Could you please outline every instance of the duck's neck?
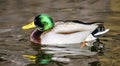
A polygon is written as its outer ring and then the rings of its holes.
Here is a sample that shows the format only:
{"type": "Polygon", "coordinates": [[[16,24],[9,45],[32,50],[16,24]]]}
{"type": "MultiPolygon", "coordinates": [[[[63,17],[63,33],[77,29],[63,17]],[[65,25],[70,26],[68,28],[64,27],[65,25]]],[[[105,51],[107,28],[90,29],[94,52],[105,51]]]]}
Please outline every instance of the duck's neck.
{"type": "Polygon", "coordinates": [[[40,44],[41,42],[41,38],[40,37],[43,32],[44,31],[40,31],[37,29],[35,29],[32,33],[30,37],[30,41],[34,43],[40,44]]]}

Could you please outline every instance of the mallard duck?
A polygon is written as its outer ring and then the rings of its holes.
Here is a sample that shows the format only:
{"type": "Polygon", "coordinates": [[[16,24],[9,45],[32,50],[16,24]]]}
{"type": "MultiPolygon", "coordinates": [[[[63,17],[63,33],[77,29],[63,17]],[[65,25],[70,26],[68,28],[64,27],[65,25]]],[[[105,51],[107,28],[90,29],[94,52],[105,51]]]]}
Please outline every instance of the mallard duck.
{"type": "MultiPolygon", "coordinates": [[[[84,46],[85,44],[85,42],[84,42],[86,38],[90,35],[92,35],[91,33],[97,28],[100,23],[92,22],[94,23],[85,23],[81,21],[75,20],[71,21],[73,20],[60,21],[54,22],[54,21],[49,15],[45,14],[40,14],[36,16],[35,15],[34,21],[31,23],[22,27],[22,29],[28,29],[37,27],[32,33],[30,37],[30,41],[34,43],[45,45],[56,45],[54,46],[58,45],[62,46],[66,45],[80,43],[84,43],[80,46],[84,46]]],[[[93,39],[95,39],[94,37],[93,39]]]]}

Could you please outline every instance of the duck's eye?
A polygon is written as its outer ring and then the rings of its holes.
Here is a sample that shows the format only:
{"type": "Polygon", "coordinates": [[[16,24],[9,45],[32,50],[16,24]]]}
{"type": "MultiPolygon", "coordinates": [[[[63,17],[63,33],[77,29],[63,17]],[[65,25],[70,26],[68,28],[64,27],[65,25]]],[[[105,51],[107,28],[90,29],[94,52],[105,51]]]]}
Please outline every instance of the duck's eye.
{"type": "Polygon", "coordinates": [[[44,27],[44,23],[43,25],[39,19],[36,19],[35,18],[34,23],[37,27],[44,27]]]}

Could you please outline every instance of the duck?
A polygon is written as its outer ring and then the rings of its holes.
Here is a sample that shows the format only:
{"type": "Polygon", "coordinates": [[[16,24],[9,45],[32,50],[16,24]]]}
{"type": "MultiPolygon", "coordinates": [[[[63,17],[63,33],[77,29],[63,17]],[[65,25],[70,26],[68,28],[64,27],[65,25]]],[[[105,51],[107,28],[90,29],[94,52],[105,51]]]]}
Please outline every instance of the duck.
{"type": "Polygon", "coordinates": [[[89,41],[97,39],[92,35],[94,34],[92,34],[95,30],[96,29],[97,29],[100,24],[102,24],[101,22],[97,23],[99,22],[86,23],[78,20],[69,20],[61,21],[63,20],[55,21],[47,14],[41,13],[43,14],[38,14],[31,23],[28,24],[23,26],[22,29],[27,30],[25,29],[36,28],[31,34],[30,37],[30,41],[35,44],[43,45],[58,46],[66,46],[72,44],[76,44],[80,43],[80,47],[84,47],[86,42],[89,41]],[[91,37],[93,38],[90,38],[91,37]]]}

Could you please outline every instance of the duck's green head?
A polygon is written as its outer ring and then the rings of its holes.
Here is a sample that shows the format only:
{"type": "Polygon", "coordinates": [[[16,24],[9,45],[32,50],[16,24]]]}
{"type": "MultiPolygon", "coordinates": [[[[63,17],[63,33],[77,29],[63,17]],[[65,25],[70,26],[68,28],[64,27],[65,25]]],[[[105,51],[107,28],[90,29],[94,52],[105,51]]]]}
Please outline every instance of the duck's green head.
{"type": "Polygon", "coordinates": [[[43,31],[48,30],[54,27],[54,21],[53,20],[49,15],[45,14],[40,14],[35,17],[33,22],[29,24],[22,27],[22,29],[29,29],[35,27],[39,28],[38,29],[43,31]]]}

